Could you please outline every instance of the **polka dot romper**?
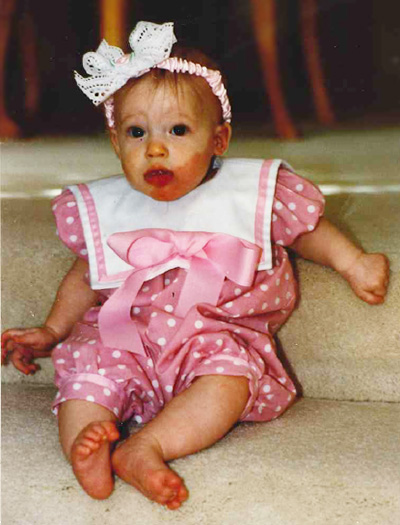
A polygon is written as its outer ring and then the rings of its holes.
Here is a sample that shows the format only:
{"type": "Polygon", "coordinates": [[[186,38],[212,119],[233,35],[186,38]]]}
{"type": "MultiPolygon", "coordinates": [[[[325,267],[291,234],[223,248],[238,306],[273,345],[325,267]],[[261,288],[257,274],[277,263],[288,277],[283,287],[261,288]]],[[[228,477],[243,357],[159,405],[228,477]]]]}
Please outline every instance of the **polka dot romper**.
{"type": "MultiPolygon", "coordinates": [[[[288,318],[295,307],[297,294],[295,281],[285,246],[291,245],[298,236],[315,228],[324,209],[324,200],[318,189],[310,182],[282,168],[279,171],[273,207],[271,228],[274,267],[270,270],[258,271],[252,287],[241,287],[226,278],[216,306],[202,304],[191,308],[184,319],[174,315],[186,270],[176,268],[145,282],[136,298],[131,311],[146,352],[145,356],[104,346],[99,335],[98,317],[101,306],[91,308],[75,326],[69,337],[57,346],[53,353],[53,362],[56,370],[55,381],[59,390],[53,405],[53,411],[57,415],[59,404],[67,400],[79,399],[100,404],[116,414],[119,420],[125,421],[131,418],[140,423],[148,422],[175,396],[189,387],[197,376],[222,374],[247,377],[250,385],[250,397],[240,420],[249,421],[268,421],[281,415],[294,400],[296,393],[294,385],[277,357],[273,335],[288,318]]],[[[81,222],[74,196],[68,189],[52,202],[60,238],[77,256],[88,260],[81,222]]],[[[102,304],[108,299],[113,290],[101,291],[102,304]]]]}

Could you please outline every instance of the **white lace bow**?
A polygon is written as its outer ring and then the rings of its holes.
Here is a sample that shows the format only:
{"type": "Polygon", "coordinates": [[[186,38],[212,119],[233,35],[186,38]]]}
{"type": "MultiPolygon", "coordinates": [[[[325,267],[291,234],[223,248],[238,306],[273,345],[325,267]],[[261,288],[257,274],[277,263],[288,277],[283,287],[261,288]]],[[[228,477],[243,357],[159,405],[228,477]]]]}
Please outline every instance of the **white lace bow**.
{"type": "Polygon", "coordinates": [[[90,76],[86,78],[75,72],[75,80],[80,88],[96,106],[102,103],[124,85],[132,77],[139,77],[170,56],[171,49],[176,40],[173,30],[173,23],[156,24],[149,22],[139,22],[129,36],[129,43],[133,52],[125,55],[120,48],[109,45],[104,39],[96,51],[86,53],[83,57],[83,67],[90,76]]]}

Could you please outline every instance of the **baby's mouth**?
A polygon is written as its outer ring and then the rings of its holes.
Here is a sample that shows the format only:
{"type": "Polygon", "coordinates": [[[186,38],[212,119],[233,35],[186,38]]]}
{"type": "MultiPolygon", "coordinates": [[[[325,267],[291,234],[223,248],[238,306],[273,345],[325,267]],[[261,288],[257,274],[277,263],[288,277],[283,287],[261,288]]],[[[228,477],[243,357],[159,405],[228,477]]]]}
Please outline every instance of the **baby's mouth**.
{"type": "Polygon", "coordinates": [[[162,187],[170,183],[174,176],[173,172],[169,170],[165,169],[150,169],[144,174],[144,178],[146,182],[154,186],[158,187],[162,187]]]}

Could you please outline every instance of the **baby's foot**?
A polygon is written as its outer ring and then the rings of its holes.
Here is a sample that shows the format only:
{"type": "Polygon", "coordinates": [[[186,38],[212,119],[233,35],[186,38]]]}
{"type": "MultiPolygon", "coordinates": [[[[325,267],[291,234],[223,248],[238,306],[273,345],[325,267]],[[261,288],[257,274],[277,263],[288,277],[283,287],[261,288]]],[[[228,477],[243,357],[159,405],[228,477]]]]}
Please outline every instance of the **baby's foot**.
{"type": "Polygon", "coordinates": [[[157,443],[148,438],[141,437],[139,433],[132,436],[114,451],[112,458],[112,463],[115,473],[122,479],[133,486],[145,495],[149,499],[166,506],[172,510],[178,509],[181,505],[188,497],[188,492],[181,478],[165,464],[161,451],[157,443]]]}
{"type": "Polygon", "coordinates": [[[71,461],[73,470],[77,479],[85,491],[92,497],[96,499],[105,499],[111,494],[114,484],[111,465],[110,452],[111,443],[115,441],[119,438],[119,433],[114,422],[109,421],[89,423],[77,436],[71,450],[71,461]]]}

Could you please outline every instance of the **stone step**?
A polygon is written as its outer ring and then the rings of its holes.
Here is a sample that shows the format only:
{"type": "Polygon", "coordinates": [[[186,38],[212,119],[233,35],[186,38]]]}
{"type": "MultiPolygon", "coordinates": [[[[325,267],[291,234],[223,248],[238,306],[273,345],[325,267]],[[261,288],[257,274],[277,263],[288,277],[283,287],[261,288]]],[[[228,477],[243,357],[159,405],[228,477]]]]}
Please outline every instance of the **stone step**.
{"type": "MultiPolygon", "coordinates": [[[[400,221],[400,199],[398,193],[380,194],[344,194],[327,196],[327,215],[367,250],[385,252],[391,260],[391,282],[386,304],[379,306],[369,306],[355,297],[349,287],[337,274],[326,268],[298,259],[294,262],[300,283],[301,297],[298,308],[277,336],[284,354],[306,397],[346,400],[400,401],[400,363],[400,237],[397,232],[400,221]]],[[[3,199],[2,204],[2,305],[2,327],[33,326],[42,323],[52,303],[57,286],[72,262],[73,257],[57,238],[49,199],[3,199]]],[[[3,370],[3,382],[52,382],[53,371],[49,360],[41,360],[43,370],[34,376],[26,378],[9,367],[3,370]]]]}
{"type": "Polygon", "coordinates": [[[224,439],[209,449],[176,461],[170,464],[184,479],[190,492],[190,498],[179,511],[169,511],[148,500],[119,479],[111,497],[103,501],[92,500],[80,488],[60,450],[57,434],[57,423],[49,408],[55,390],[52,386],[17,384],[2,385],[2,518],[4,525],[86,525],[94,523],[145,525],[230,525],[234,524],[313,525],[321,524],[342,525],[398,525],[400,521],[400,459],[398,442],[400,414],[400,405],[393,403],[367,403],[328,401],[302,399],[280,418],[270,423],[242,424],[233,429],[224,439]]]}

